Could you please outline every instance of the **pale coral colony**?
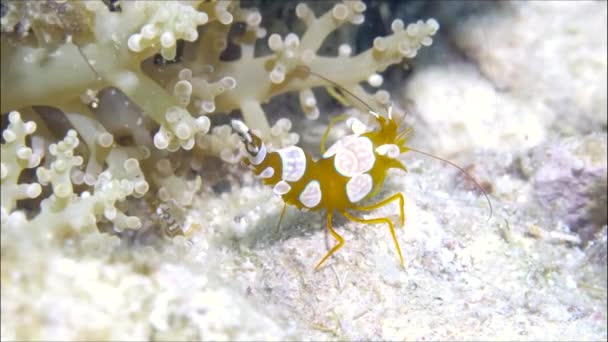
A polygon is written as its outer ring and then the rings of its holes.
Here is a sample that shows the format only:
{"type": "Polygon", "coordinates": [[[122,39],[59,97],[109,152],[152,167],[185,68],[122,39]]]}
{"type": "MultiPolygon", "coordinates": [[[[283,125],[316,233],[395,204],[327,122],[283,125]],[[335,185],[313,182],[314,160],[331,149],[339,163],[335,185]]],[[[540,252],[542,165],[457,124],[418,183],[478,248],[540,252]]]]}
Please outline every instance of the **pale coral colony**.
{"type": "Polygon", "coordinates": [[[167,234],[189,235],[188,215],[184,214],[201,182],[185,179],[184,171],[197,171],[204,166],[203,157],[215,156],[227,163],[237,163],[244,152],[237,137],[225,124],[212,124],[211,117],[239,110],[245,123],[259,133],[272,149],[297,144],[298,134],[290,131],[291,121],[281,117],[272,127],[262,105],[275,96],[290,92],[297,92],[301,110],[310,120],[321,115],[312,88],[331,85],[323,80],[298,71],[304,66],[336,82],[374,106],[387,105],[391,98],[386,90],[367,91],[361,83],[377,88],[383,83],[380,73],[390,66],[415,57],[421,47],[430,45],[439,25],[434,19],[407,24],[397,18],[391,25],[392,35],[374,38],[372,47],[355,55],[348,43],[339,44],[333,57],[317,53],[328,36],[345,24],[363,24],[366,5],[361,1],[336,2],[326,13],[318,13],[305,3],[295,5],[295,14],[305,29],[300,35],[292,32],[282,36],[263,27],[260,10],[234,1],[3,1],[2,30],[2,99],[1,220],[3,232],[35,230],[43,227],[50,240],[85,232],[137,230],[144,225],[144,217],[138,216],[138,207],[147,206],[169,221],[167,234]],[[228,61],[221,56],[230,45],[240,48],[239,57],[228,61]],[[260,52],[259,40],[265,42],[265,53],[260,52]]]}

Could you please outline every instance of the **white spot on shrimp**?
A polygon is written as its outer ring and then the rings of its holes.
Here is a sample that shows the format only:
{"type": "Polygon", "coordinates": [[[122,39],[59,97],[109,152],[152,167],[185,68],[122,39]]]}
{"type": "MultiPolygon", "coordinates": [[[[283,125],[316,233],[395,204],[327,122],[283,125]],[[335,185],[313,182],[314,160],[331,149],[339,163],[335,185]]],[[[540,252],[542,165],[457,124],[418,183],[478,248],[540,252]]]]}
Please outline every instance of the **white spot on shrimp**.
{"type": "Polygon", "coordinates": [[[394,144],[385,144],[376,148],[376,152],[380,155],[385,155],[389,157],[390,158],[395,158],[399,156],[400,152],[400,150],[398,146],[394,144]]]}
{"type": "Polygon", "coordinates": [[[352,117],[348,119],[347,118],[346,125],[350,127],[351,127],[351,129],[355,135],[360,135],[366,132],[367,128],[367,126],[362,122],[356,118],[352,117]]]}
{"type": "Polygon", "coordinates": [[[262,171],[259,175],[260,178],[269,178],[273,176],[274,174],[274,170],[272,167],[268,167],[262,171]]]}
{"type": "Polygon", "coordinates": [[[266,157],[267,153],[267,150],[264,143],[262,143],[258,152],[255,156],[250,156],[249,159],[250,160],[252,164],[257,165],[261,164],[266,157]]]}
{"type": "Polygon", "coordinates": [[[345,176],[349,177],[369,171],[373,166],[375,162],[375,158],[372,141],[368,138],[354,135],[349,135],[339,140],[336,144],[340,144],[336,148],[334,164],[336,171],[345,176]]]}
{"type": "Polygon", "coordinates": [[[350,179],[346,185],[346,190],[347,196],[352,203],[362,200],[365,196],[369,194],[372,189],[373,182],[372,177],[368,174],[357,174],[350,179]]]}
{"type": "Polygon", "coordinates": [[[305,187],[301,193],[299,197],[299,201],[305,206],[309,208],[313,208],[320,203],[322,197],[322,193],[319,182],[317,180],[313,180],[308,183],[305,187]]]}
{"type": "Polygon", "coordinates": [[[282,179],[287,181],[291,181],[293,182],[298,180],[304,175],[306,168],[306,157],[304,151],[300,148],[296,146],[291,146],[277,151],[281,157],[282,163],[282,179]]]}
{"type": "Polygon", "coordinates": [[[338,140],[328,149],[326,151],[323,155],[323,158],[328,158],[336,154],[343,146],[342,139],[338,140]]]}
{"type": "Polygon", "coordinates": [[[286,182],[284,181],[280,181],[274,186],[273,191],[276,195],[277,195],[281,196],[287,193],[291,190],[291,186],[286,182]]]}

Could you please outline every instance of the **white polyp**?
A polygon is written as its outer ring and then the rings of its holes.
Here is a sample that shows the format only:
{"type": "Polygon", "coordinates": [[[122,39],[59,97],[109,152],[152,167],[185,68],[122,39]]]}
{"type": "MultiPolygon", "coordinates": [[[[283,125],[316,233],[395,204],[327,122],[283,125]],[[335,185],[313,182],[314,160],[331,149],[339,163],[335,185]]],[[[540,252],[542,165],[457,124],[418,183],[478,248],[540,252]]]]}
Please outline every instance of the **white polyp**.
{"type": "Polygon", "coordinates": [[[369,75],[367,82],[373,87],[378,87],[382,85],[383,81],[383,77],[380,75],[376,73],[369,75]]]}
{"type": "Polygon", "coordinates": [[[157,36],[158,32],[156,28],[153,24],[147,24],[143,26],[140,32],[142,37],[149,40],[152,39],[157,36]]]}
{"type": "Polygon", "coordinates": [[[300,98],[304,107],[310,108],[316,106],[317,101],[316,100],[314,95],[311,89],[304,89],[300,94],[300,98]]]}
{"type": "Polygon", "coordinates": [[[403,21],[399,19],[395,19],[391,24],[391,30],[395,33],[399,32],[404,30],[404,23],[403,21]]]}
{"type": "Polygon", "coordinates": [[[83,179],[84,183],[90,186],[91,186],[95,185],[96,181],[96,179],[94,175],[87,173],[85,173],[83,177],[83,179]]]}
{"type": "Polygon", "coordinates": [[[346,185],[346,190],[347,196],[352,203],[362,200],[365,196],[369,194],[372,189],[373,183],[372,177],[368,174],[357,174],[350,179],[346,185]]]}
{"type": "Polygon", "coordinates": [[[162,132],[160,131],[155,134],[154,139],[154,143],[155,147],[161,150],[165,149],[168,147],[169,141],[168,137],[162,132]]]}
{"type": "Polygon", "coordinates": [[[275,33],[268,38],[268,45],[271,50],[275,52],[280,51],[283,47],[283,42],[279,34],[275,33]]]}
{"type": "Polygon", "coordinates": [[[210,119],[206,116],[201,116],[195,119],[197,127],[197,128],[200,133],[204,134],[208,133],[210,126],[210,119]]]}
{"type": "Polygon", "coordinates": [[[395,158],[399,156],[400,152],[400,150],[398,146],[394,144],[384,144],[378,147],[377,147],[375,151],[380,155],[387,156],[390,158],[395,158]]]}
{"type": "Polygon", "coordinates": [[[381,52],[386,50],[386,45],[383,38],[382,37],[378,37],[373,40],[373,48],[378,51],[381,52]]]}
{"type": "Polygon", "coordinates": [[[123,166],[125,170],[128,173],[132,173],[138,171],[139,167],[139,163],[137,159],[133,158],[128,158],[123,164],[123,166]]]}
{"type": "Polygon", "coordinates": [[[177,107],[172,107],[168,109],[165,115],[165,119],[166,119],[168,123],[174,123],[178,121],[181,118],[182,114],[179,108],[177,107]]]}
{"type": "Polygon", "coordinates": [[[149,186],[147,182],[145,181],[139,181],[135,184],[134,188],[135,192],[142,195],[146,193],[149,189],[149,186]]]}
{"type": "Polygon", "coordinates": [[[351,55],[352,51],[352,47],[348,44],[341,44],[338,49],[338,55],[342,57],[347,57],[351,55]]]}
{"type": "Polygon", "coordinates": [[[24,123],[24,129],[26,133],[27,134],[31,134],[35,132],[36,128],[37,127],[35,122],[31,121],[24,123]]]}
{"type": "Polygon", "coordinates": [[[236,79],[232,77],[224,77],[223,79],[222,77],[221,83],[228,89],[234,89],[236,86],[236,79]]]}
{"type": "Polygon", "coordinates": [[[38,165],[40,165],[39,164],[41,160],[41,155],[36,154],[32,154],[34,155],[31,155],[28,161],[27,167],[30,168],[32,168],[38,165]]]}
{"type": "Polygon", "coordinates": [[[131,229],[138,229],[140,228],[142,224],[140,219],[139,218],[134,216],[129,216],[131,217],[127,217],[125,221],[126,226],[131,229]]]}
{"type": "Polygon", "coordinates": [[[36,169],[36,174],[39,181],[40,182],[45,185],[51,180],[51,175],[49,171],[41,167],[36,169]]]}
{"type": "Polygon", "coordinates": [[[116,218],[117,214],[117,209],[113,206],[106,206],[104,209],[104,217],[109,220],[112,220],[116,218]]]}
{"type": "Polygon", "coordinates": [[[164,202],[168,201],[170,199],[170,195],[168,191],[165,187],[161,187],[158,191],[157,195],[160,200],[164,202]]]}
{"type": "Polygon", "coordinates": [[[176,136],[181,140],[185,140],[191,137],[192,132],[189,126],[184,122],[180,122],[175,129],[176,136]]]}
{"type": "Polygon", "coordinates": [[[292,126],[292,125],[291,121],[287,118],[280,118],[275,124],[275,126],[283,131],[287,131],[291,130],[292,126]]]}
{"type": "Polygon", "coordinates": [[[191,42],[192,42],[198,39],[198,33],[196,29],[192,28],[186,31],[184,36],[184,40],[191,42]]]}
{"type": "Polygon", "coordinates": [[[231,24],[233,20],[233,16],[229,12],[224,9],[222,11],[217,13],[218,20],[222,23],[222,24],[227,25],[231,24]]]}
{"type": "Polygon", "coordinates": [[[291,190],[291,186],[286,182],[282,180],[281,180],[274,186],[273,191],[276,195],[283,195],[287,193],[291,190]]]}
{"type": "Polygon", "coordinates": [[[426,20],[427,27],[428,26],[431,30],[431,34],[435,34],[438,29],[439,29],[439,25],[437,21],[433,18],[426,20]]]}
{"type": "Polygon", "coordinates": [[[319,204],[322,198],[322,193],[319,182],[317,180],[313,180],[308,183],[305,187],[300,194],[298,198],[301,203],[305,206],[309,208],[313,208],[319,204]]]}
{"type": "Polygon", "coordinates": [[[15,133],[11,130],[10,129],[6,129],[3,133],[3,137],[5,140],[5,142],[9,143],[15,141],[16,139],[16,137],[15,133]]]}
{"type": "Polygon", "coordinates": [[[38,197],[41,193],[42,190],[40,184],[36,183],[32,183],[34,184],[29,184],[26,190],[26,194],[28,198],[34,198],[38,197]]]}
{"type": "Polygon", "coordinates": [[[294,182],[299,180],[304,174],[306,170],[306,156],[303,150],[296,146],[291,146],[286,148],[278,150],[282,163],[282,179],[285,180],[294,182]]]}
{"type": "Polygon", "coordinates": [[[307,107],[313,107],[317,105],[317,101],[314,96],[308,96],[304,102],[304,105],[307,107]]]}
{"type": "Polygon", "coordinates": [[[356,14],[358,15],[354,15],[350,21],[351,23],[355,25],[359,25],[363,23],[365,21],[365,17],[361,14],[356,14]]]}
{"type": "Polygon", "coordinates": [[[19,147],[16,152],[16,154],[18,158],[23,160],[27,160],[31,157],[32,153],[32,151],[30,148],[26,147],[19,147]]]}
{"type": "Polygon", "coordinates": [[[20,113],[16,111],[11,111],[9,114],[9,122],[13,124],[17,124],[21,119],[20,113]]]}
{"type": "Polygon", "coordinates": [[[261,39],[265,37],[267,33],[267,30],[264,28],[260,27],[259,26],[255,32],[255,34],[257,39],[261,39]]]}
{"type": "Polygon", "coordinates": [[[183,141],[180,143],[181,147],[185,150],[190,150],[194,147],[195,143],[195,139],[192,137],[188,139],[184,141],[183,141]]]}
{"type": "Polygon", "coordinates": [[[262,143],[257,154],[254,156],[250,156],[249,159],[250,160],[252,164],[257,165],[261,164],[264,159],[265,159],[267,154],[267,150],[265,145],[266,144],[262,143]]]}
{"type": "Polygon", "coordinates": [[[71,193],[71,186],[66,184],[59,184],[55,187],[54,188],[54,194],[58,197],[60,198],[64,198],[70,195],[71,193]]]}
{"type": "Polygon", "coordinates": [[[268,167],[262,171],[259,175],[260,178],[264,178],[264,179],[272,177],[274,174],[274,170],[272,167],[268,167]]]}
{"type": "Polygon", "coordinates": [[[176,41],[175,36],[172,32],[168,31],[166,32],[165,32],[161,35],[160,40],[161,46],[165,48],[169,48],[175,45],[176,41]]]}
{"type": "Polygon", "coordinates": [[[208,22],[208,17],[207,13],[203,12],[198,12],[195,14],[199,17],[196,18],[196,22],[200,25],[204,24],[208,22]]]}
{"type": "Polygon", "coordinates": [[[165,60],[172,60],[175,58],[176,54],[176,47],[174,46],[167,48],[162,47],[160,53],[165,60]]]}
{"type": "Polygon", "coordinates": [[[53,164],[52,162],[52,167],[59,173],[61,173],[65,171],[67,167],[67,166],[64,160],[60,159],[58,160],[56,160],[53,164]]]}
{"type": "Polygon", "coordinates": [[[260,25],[262,18],[261,14],[258,12],[253,12],[249,14],[248,13],[246,20],[246,21],[249,26],[256,27],[260,25]]]}
{"type": "Polygon", "coordinates": [[[309,7],[304,3],[300,3],[296,6],[295,10],[296,16],[301,19],[302,19],[309,15],[310,11],[309,7]]]}
{"type": "Polygon", "coordinates": [[[201,109],[206,113],[211,113],[215,111],[215,103],[212,101],[202,101],[201,104],[201,109]]]}
{"type": "Polygon", "coordinates": [[[142,43],[141,45],[142,35],[140,34],[134,34],[129,37],[127,44],[128,48],[132,51],[137,52],[141,52],[143,49],[142,43]]]}
{"type": "Polygon", "coordinates": [[[432,39],[431,37],[425,37],[421,40],[420,44],[424,46],[428,46],[432,45],[433,40],[432,39]]]}
{"type": "Polygon", "coordinates": [[[109,148],[113,143],[113,135],[107,132],[104,132],[102,133],[97,134],[96,141],[98,145],[104,148],[109,148]]]}
{"type": "Polygon", "coordinates": [[[413,37],[418,35],[419,30],[419,26],[416,24],[409,24],[406,30],[407,34],[413,37]]]}
{"type": "Polygon", "coordinates": [[[300,43],[299,38],[295,33],[288,33],[285,38],[285,42],[284,42],[287,47],[297,47],[299,44],[300,43]]]}
{"type": "Polygon", "coordinates": [[[174,93],[178,96],[187,96],[187,97],[191,96],[192,92],[192,83],[186,80],[180,80],[175,84],[174,89],[174,93]]]}
{"type": "Polygon", "coordinates": [[[364,2],[360,1],[353,4],[353,10],[356,12],[361,13],[365,11],[366,9],[366,5],[364,2]]]}
{"type": "Polygon", "coordinates": [[[318,107],[314,107],[307,111],[305,111],[305,117],[310,120],[315,120],[319,118],[320,114],[318,107]]]}
{"type": "Polygon", "coordinates": [[[374,95],[375,99],[380,103],[384,105],[386,105],[390,103],[390,94],[388,91],[384,90],[378,90],[374,95]]]}
{"type": "Polygon", "coordinates": [[[345,20],[348,14],[348,8],[343,4],[338,4],[333,7],[332,12],[333,17],[338,20],[341,21],[345,20]]]}
{"type": "Polygon", "coordinates": [[[270,74],[270,81],[275,84],[279,84],[283,82],[285,78],[285,74],[284,72],[273,69],[270,74]]]}
{"type": "Polygon", "coordinates": [[[183,80],[190,81],[192,78],[192,70],[187,68],[183,68],[185,69],[180,70],[178,74],[178,78],[181,80],[183,80]]]}
{"type": "Polygon", "coordinates": [[[122,192],[123,194],[128,195],[132,194],[133,192],[134,187],[133,182],[130,181],[126,179],[121,179],[119,182],[119,188],[122,192]]]}

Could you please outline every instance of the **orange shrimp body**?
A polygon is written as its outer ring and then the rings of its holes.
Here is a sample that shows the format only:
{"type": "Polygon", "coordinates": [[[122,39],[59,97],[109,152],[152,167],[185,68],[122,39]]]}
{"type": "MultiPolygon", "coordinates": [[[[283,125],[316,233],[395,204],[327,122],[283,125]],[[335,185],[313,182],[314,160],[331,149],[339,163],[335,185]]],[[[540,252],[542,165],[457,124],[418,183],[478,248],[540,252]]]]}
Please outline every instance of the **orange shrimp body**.
{"type": "Polygon", "coordinates": [[[304,211],[327,210],[327,229],[338,242],[317,265],[316,270],[336,251],[344,245],[344,239],[332,228],[332,215],[336,211],[352,221],[369,224],[385,223],[389,226],[402,266],[403,259],[393,224],[388,218],[364,219],[353,216],[346,210],[373,210],[399,199],[400,209],[400,225],[404,225],[404,199],[402,193],[397,193],[373,205],[361,206],[358,203],[377,194],[381,188],[388,170],[392,168],[407,170],[397,158],[400,154],[407,151],[405,134],[409,131],[398,132],[398,124],[391,116],[390,107],[387,119],[369,111],[376,119],[379,129],[367,131],[367,127],[355,118],[351,121],[354,134],[343,137],[335,142],[329,149],[325,150],[324,145],[329,132],[336,120],[332,120],[327,128],[321,143],[322,159],[315,160],[299,147],[293,146],[281,149],[275,152],[268,152],[263,142],[241,121],[233,120],[232,125],[245,144],[248,155],[243,161],[265,184],[273,186],[274,193],[281,196],[286,205],[292,205],[304,211]]]}

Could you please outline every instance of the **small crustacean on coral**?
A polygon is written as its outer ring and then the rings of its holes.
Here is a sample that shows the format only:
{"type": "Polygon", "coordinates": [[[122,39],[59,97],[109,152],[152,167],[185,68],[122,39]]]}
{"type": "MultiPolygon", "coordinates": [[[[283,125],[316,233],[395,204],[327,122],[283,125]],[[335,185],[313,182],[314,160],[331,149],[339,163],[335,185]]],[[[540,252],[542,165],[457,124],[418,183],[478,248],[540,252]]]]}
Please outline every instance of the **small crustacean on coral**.
{"type": "MultiPolygon", "coordinates": [[[[320,144],[322,159],[315,160],[298,146],[292,146],[269,153],[264,142],[241,121],[233,119],[232,126],[244,143],[248,156],[242,160],[265,184],[273,186],[273,192],[281,197],[285,203],[279,223],[282,219],[287,205],[292,205],[304,211],[315,211],[323,209],[327,211],[327,229],[338,242],[315,266],[316,271],[329,257],[343,246],[344,240],[335,230],[331,223],[335,211],[340,213],[349,220],[365,224],[385,224],[389,227],[402,267],[404,263],[402,253],[397,239],[393,222],[387,217],[367,219],[354,216],[348,210],[369,211],[377,209],[395,201],[399,201],[399,225],[403,226],[405,222],[404,206],[405,202],[403,193],[396,193],[371,205],[361,205],[361,201],[372,197],[379,193],[389,169],[408,170],[397,157],[408,151],[418,152],[444,161],[456,167],[471,179],[485,195],[491,210],[491,204],[483,188],[460,167],[446,160],[406,146],[408,134],[412,132],[410,128],[400,130],[399,124],[392,115],[392,106],[388,106],[387,117],[381,116],[365,103],[379,128],[369,130],[367,125],[355,118],[348,118],[347,122],[354,134],[342,137],[326,150],[325,144],[330,131],[336,122],[346,118],[342,116],[334,118],[327,127],[320,144]]],[[[358,100],[354,94],[334,83],[339,88],[358,100]]],[[[324,77],[310,71],[306,71],[324,79],[324,77]]]]}

